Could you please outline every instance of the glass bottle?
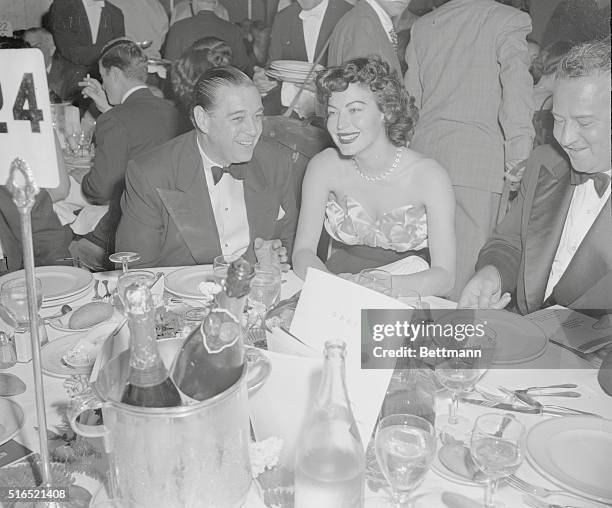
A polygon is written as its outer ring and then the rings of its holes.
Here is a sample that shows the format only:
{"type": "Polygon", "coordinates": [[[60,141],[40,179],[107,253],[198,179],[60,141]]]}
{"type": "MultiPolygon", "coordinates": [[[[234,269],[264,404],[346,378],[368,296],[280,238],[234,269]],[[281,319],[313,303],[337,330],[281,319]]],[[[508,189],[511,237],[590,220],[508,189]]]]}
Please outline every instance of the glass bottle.
{"type": "Polygon", "coordinates": [[[241,321],[250,287],[250,282],[254,275],[254,270],[250,263],[241,258],[231,263],[228,270],[223,291],[218,294],[216,306],[205,316],[201,324],[186,338],[176,356],[171,371],[171,376],[177,387],[182,392],[184,400],[201,401],[206,400],[226,390],[240,379],[244,365],[243,331],[241,321]]]}
{"type": "Polygon", "coordinates": [[[155,327],[155,308],[149,287],[142,283],[129,284],[125,291],[125,306],[130,332],[130,348],[129,375],[121,397],[121,402],[132,405],[144,407],[172,407],[181,405],[180,395],[170,378],[158,351],[155,327]]]}
{"type": "Polygon", "coordinates": [[[311,416],[300,437],[296,455],[295,488],[295,508],[345,508],[362,507],[364,502],[365,457],[362,444],[353,414],[351,410],[345,380],[345,366],[346,346],[343,341],[327,341],[325,345],[325,356],[322,379],[319,390],[311,416]]]}

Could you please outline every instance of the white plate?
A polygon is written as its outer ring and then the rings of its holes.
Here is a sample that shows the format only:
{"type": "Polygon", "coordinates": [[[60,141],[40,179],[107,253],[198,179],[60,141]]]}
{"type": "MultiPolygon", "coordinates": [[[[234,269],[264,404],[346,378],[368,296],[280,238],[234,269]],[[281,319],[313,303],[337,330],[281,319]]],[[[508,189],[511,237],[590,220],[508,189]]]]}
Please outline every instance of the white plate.
{"type": "Polygon", "coordinates": [[[204,299],[205,295],[199,290],[199,284],[204,281],[214,281],[213,274],[213,269],[212,265],[196,265],[179,269],[167,275],[165,279],[165,290],[180,297],[195,299],[204,299]]]}
{"type": "Polygon", "coordinates": [[[93,296],[92,291],[91,293],[92,283],[83,290],[77,293],[64,298],[61,298],[50,300],[43,299],[42,308],[50,308],[57,307],[58,312],[62,305],[67,304],[73,304],[76,302],[80,302],[79,306],[83,305],[91,300],[91,296],[93,296]]]}
{"type": "Polygon", "coordinates": [[[612,467],[612,420],[585,416],[569,416],[565,417],[549,419],[536,424],[528,433],[526,446],[528,459],[534,468],[544,476],[564,489],[605,503],[612,503],[612,485],[610,478],[612,467]]]}
{"type": "MultiPolygon", "coordinates": [[[[297,77],[292,75],[286,75],[282,73],[272,71],[272,70],[265,71],[268,76],[280,81],[286,81],[292,83],[300,84],[304,83],[306,75],[297,77]]],[[[313,81],[308,81],[311,82],[313,81]]]]}
{"type": "MultiPolygon", "coordinates": [[[[54,377],[65,377],[73,375],[89,375],[93,367],[93,364],[85,367],[72,367],[66,364],[62,358],[70,349],[88,334],[95,333],[91,330],[87,332],[75,333],[61,337],[50,342],[43,347],[41,352],[42,368],[43,372],[48,375],[54,377]]],[[[118,324],[106,322],[93,328],[99,328],[99,333],[108,336],[118,324]]],[[[119,333],[127,333],[128,327],[125,325],[119,333]]]]}
{"type": "MultiPolygon", "coordinates": [[[[284,70],[304,71],[308,72],[311,68],[312,64],[308,62],[292,60],[275,60],[270,63],[270,68],[279,70],[286,69],[284,70]]],[[[324,68],[320,65],[318,63],[316,69],[318,70],[324,68]]]]}
{"type": "Polygon", "coordinates": [[[23,411],[20,405],[13,401],[5,398],[0,398],[0,445],[1,445],[13,438],[24,424],[24,416],[23,411]]]}
{"type": "MultiPolygon", "coordinates": [[[[43,307],[45,303],[51,304],[53,300],[65,299],[78,294],[86,290],[93,281],[93,277],[92,273],[79,268],[67,266],[44,266],[35,268],[35,277],[41,281],[43,296],[43,307]]],[[[20,270],[7,275],[0,277],[0,286],[9,281],[25,277],[25,270],[20,270]]]]}
{"type": "Polygon", "coordinates": [[[494,365],[498,366],[518,364],[532,360],[543,354],[548,343],[548,339],[542,330],[535,324],[520,315],[504,311],[494,311],[486,314],[486,324],[497,333],[497,341],[494,365]]]}

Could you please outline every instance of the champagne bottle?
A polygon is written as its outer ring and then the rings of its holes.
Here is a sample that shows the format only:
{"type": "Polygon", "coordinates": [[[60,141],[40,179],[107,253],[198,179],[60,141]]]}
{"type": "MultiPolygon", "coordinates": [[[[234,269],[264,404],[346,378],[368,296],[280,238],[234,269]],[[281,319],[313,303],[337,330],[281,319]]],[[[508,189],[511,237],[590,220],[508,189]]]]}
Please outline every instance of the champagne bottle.
{"type": "Polygon", "coordinates": [[[202,322],[185,340],[175,358],[171,372],[171,377],[182,394],[184,400],[201,401],[209,399],[231,387],[241,377],[244,365],[244,349],[241,319],[250,289],[250,282],[254,275],[254,269],[248,262],[241,258],[232,263],[229,268],[223,291],[217,295],[217,304],[204,318],[202,322]]]}
{"type": "Polygon", "coordinates": [[[121,397],[121,402],[132,405],[144,407],[172,407],[181,405],[180,395],[170,378],[157,349],[157,339],[155,329],[155,309],[149,288],[143,283],[135,283],[128,286],[125,291],[125,305],[129,321],[130,337],[130,349],[129,376],[121,397]]]}
{"type": "Polygon", "coordinates": [[[345,382],[345,363],[346,347],[344,341],[327,341],[325,345],[325,358],[322,379],[312,414],[300,437],[296,455],[295,488],[295,508],[358,508],[363,506],[364,500],[365,460],[363,447],[350,405],[345,382]]]}

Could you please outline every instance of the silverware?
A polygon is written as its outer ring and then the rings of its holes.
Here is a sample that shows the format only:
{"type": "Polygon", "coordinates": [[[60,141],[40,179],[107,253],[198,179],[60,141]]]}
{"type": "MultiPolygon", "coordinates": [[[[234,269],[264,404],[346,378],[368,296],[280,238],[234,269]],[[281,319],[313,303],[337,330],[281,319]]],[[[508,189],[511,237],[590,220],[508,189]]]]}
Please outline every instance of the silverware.
{"type": "Polygon", "coordinates": [[[94,285],[94,294],[92,298],[92,300],[101,300],[102,298],[99,293],[99,288],[100,280],[96,279],[94,285]]]}
{"type": "Polygon", "coordinates": [[[102,297],[105,298],[112,296],[108,286],[109,281],[106,279],[102,280],[102,282],[104,286],[106,291],[106,294],[102,297]]]}
{"type": "Polygon", "coordinates": [[[534,386],[518,390],[519,391],[523,392],[538,391],[548,389],[555,389],[559,388],[568,389],[576,388],[579,386],[576,384],[571,383],[569,384],[560,384],[544,386],[534,386]]]}
{"type": "Polygon", "coordinates": [[[612,343],[612,334],[607,336],[589,341],[578,346],[577,349],[584,353],[592,353],[597,351],[612,343]]]}
{"type": "Polygon", "coordinates": [[[601,364],[601,361],[597,361],[593,358],[590,357],[586,354],[569,346],[558,341],[553,339],[549,339],[550,342],[572,353],[578,357],[582,359],[590,365],[595,368],[599,368],[601,364]]]}
{"type": "Polygon", "coordinates": [[[542,501],[531,495],[527,494],[523,498],[527,505],[531,506],[533,508],[582,508],[575,505],[567,505],[553,504],[542,501]]]}
{"type": "Polygon", "coordinates": [[[61,307],[61,308],[60,312],[53,315],[42,318],[47,322],[55,319],[60,318],[69,312],[73,310],[71,306],[66,304],[61,307]]]}
{"type": "Polygon", "coordinates": [[[489,408],[528,414],[561,416],[574,415],[580,415],[600,417],[602,416],[596,414],[561,406],[545,405],[538,407],[523,405],[516,405],[508,403],[497,403],[490,401],[466,398],[462,398],[461,401],[470,404],[489,408]]]}
{"type": "MultiPolygon", "coordinates": [[[[559,490],[554,490],[550,489],[530,483],[520,478],[514,474],[505,477],[505,480],[510,486],[527,494],[540,498],[546,498],[553,495],[572,495],[568,492],[559,490]]],[[[577,494],[575,497],[580,498],[577,494]]]]}

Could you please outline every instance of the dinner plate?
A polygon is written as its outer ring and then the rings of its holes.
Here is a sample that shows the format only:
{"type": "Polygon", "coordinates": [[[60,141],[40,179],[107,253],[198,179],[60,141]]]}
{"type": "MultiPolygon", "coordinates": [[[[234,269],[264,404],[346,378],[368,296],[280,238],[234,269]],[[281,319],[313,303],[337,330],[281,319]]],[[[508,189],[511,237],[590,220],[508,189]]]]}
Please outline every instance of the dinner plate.
{"type": "Polygon", "coordinates": [[[544,476],[564,489],[604,503],[612,503],[612,484],[610,480],[610,471],[612,471],[612,420],[585,416],[568,416],[560,418],[549,419],[536,424],[528,433],[526,447],[528,460],[534,468],[544,476]]]}
{"type": "Polygon", "coordinates": [[[0,398],[0,446],[15,436],[24,423],[24,414],[20,405],[13,401],[5,398],[0,398]]]}
{"type": "Polygon", "coordinates": [[[494,365],[499,366],[518,364],[532,360],[543,354],[548,343],[548,339],[542,330],[536,325],[527,319],[519,315],[505,311],[486,312],[486,325],[495,331],[497,336],[494,365]]]}
{"type": "Polygon", "coordinates": [[[270,77],[277,80],[282,81],[286,81],[291,83],[300,84],[304,83],[306,75],[295,76],[293,75],[287,75],[283,73],[277,72],[270,70],[265,70],[266,74],[270,77]]]}
{"type": "MultiPolygon", "coordinates": [[[[275,60],[270,63],[270,68],[277,69],[283,69],[296,70],[300,71],[305,70],[307,73],[313,65],[309,62],[300,61],[292,60],[275,60]]],[[[323,68],[323,67],[317,64],[317,67],[323,68]]]]}
{"type": "MultiPolygon", "coordinates": [[[[93,280],[93,274],[83,269],[69,266],[44,266],[40,267],[35,267],[35,277],[41,281],[43,296],[43,306],[57,300],[69,298],[85,291],[89,287],[93,280]]],[[[0,286],[9,281],[25,277],[25,270],[20,270],[10,274],[0,277],[0,286]]]]}
{"type": "Polygon", "coordinates": [[[169,292],[180,297],[195,299],[204,299],[205,295],[200,290],[198,286],[201,282],[208,281],[214,281],[213,274],[213,269],[212,265],[197,265],[181,268],[167,275],[165,279],[165,289],[169,292]]]}

